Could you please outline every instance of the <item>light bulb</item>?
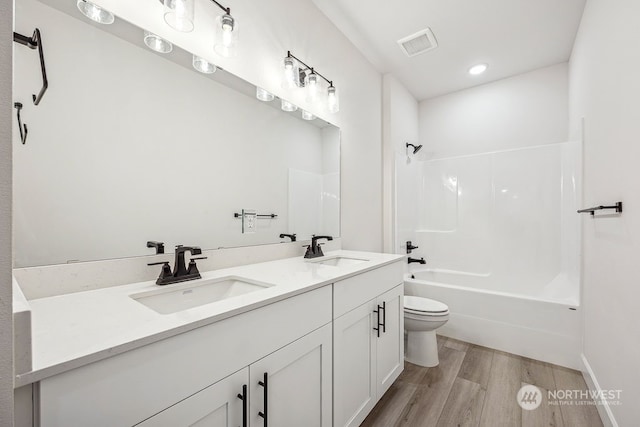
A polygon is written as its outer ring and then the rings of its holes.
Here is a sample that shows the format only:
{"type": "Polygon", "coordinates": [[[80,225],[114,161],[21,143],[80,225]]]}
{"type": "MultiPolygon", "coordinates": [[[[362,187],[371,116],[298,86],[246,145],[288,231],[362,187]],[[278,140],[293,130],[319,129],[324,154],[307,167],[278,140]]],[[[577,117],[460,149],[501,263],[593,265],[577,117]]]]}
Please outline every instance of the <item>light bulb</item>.
{"type": "Polygon", "coordinates": [[[306,77],[305,85],[307,89],[307,101],[315,101],[317,97],[318,89],[318,77],[313,70],[306,77]]]}
{"type": "Polygon", "coordinates": [[[114,15],[110,12],[92,3],[85,0],[77,0],[77,6],[83,15],[95,22],[102,24],[112,24],[115,20],[114,15]]]}
{"type": "Polygon", "coordinates": [[[192,64],[195,69],[200,72],[206,74],[211,74],[216,72],[217,68],[215,65],[209,62],[203,58],[195,55],[193,55],[192,64]]]}
{"type": "Polygon", "coordinates": [[[292,103],[289,102],[283,99],[281,101],[281,109],[284,111],[288,112],[292,112],[297,111],[298,107],[292,103]]]}
{"type": "Polygon", "coordinates": [[[164,20],[168,25],[176,30],[183,32],[191,32],[194,28],[194,0],[163,0],[165,12],[164,15],[164,20]]]}
{"type": "Polygon", "coordinates": [[[271,93],[260,87],[256,87],[256,95],[257,99],[258,99],[265,102],[269,102],[273,100],[275,96],[271,93]]]}
{"type": "Polygon", "coordinates": [[[226,13],[225,14],[217,18],[216,33],[215,37],[216,37],[214,48],[217,53],[225,57],[230,57],[236,54],[235,49],[238,37],[238,30],[236,21],[230,14],[226,13]]]}
{"type": "Polygon", "coordinates": [[[314,120],[316,117],[311,113],[305,110],[302,110],[302,119],[310,121],[310,120],[314,120]]]}
{"type": "Polygon", "coordinates": [[[330,113],[337,113],[339,110],[339,97],[337,91],[337,89],[332,85],[328,88],[327,93],[327,107],[330,113]]]}
{"type": "Polygon", "coordinates": [[[148,31],[144,31],[144,41],[147,46],[151,49],[159,53],[169,53],[172,51],[173,47],[169,41],[165,40],[158,36],[148,31]]]}
{"type": "Polygon", "coordinates": [[[282,86],[288,89],[292,88],[296,86],[296,80],[297,68],[295,65],[294,59],[290,57],[285,57],[284,62],[284,78],[282,86]]]}

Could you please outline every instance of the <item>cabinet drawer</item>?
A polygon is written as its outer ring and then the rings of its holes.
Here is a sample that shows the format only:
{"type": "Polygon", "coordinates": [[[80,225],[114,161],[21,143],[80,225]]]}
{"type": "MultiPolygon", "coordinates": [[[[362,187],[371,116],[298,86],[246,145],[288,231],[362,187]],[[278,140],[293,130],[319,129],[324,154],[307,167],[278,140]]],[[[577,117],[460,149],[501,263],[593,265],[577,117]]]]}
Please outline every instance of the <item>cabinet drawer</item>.
{"type": "Polygon", "coordinates": [[[40,409],[41,427],[78,426],[106,427],[134,425],[205,388],[214,383],[331,321],[331,285],[275,303],[154,343],[41,381],[40,386],[40,409]]]}
{"type": "Polygon", "coordinates": [[[400,261],[393,263],[335,283],[333,292],[334,304],[333,318],[335,319],[376,297],[403,283],[404,263],[400,261]]]}

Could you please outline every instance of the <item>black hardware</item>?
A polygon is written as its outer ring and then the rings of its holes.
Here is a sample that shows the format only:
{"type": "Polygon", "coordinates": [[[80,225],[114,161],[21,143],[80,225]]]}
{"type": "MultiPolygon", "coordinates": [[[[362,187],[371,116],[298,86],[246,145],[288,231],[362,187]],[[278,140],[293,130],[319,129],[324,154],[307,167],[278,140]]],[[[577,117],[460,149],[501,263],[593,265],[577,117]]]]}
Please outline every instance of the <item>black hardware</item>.
{"type": "Polygon", "coordinates": [[[406,143],[406,148],[413,147],[413,154],[415,154],[424,146],[420,145],[415,145],[410,143],[406,143]]]}
{"type": "Polygon", "coordinates": [[[38,105],[47,89],[48,89],[48,81],[46,71],[41,35],[40,30],[36,28],[31,38],[15,32],[13,34],[13,41],[33,49],[38,48],[42,77],[43,85],[38,95],[33,94],[32,97],[34,105],[38,105]]]}
{"type": "Polygon", "coordinates": [[[19,102],[15,102],[14,104],[14,108],[16,108],[17,112],[17,119],[19,127],[20,133],[20,138],[23,145],[27,143],[26,142],[28,131],[27,126],[25,123],[23,126],[21,119],[21,109],[23,108],[23,104],[19,102]]]}
{"type": "Polygon", "coordinates": [[[615,209],[616,214],[617,213],[622,213],[623,209],[622,202],[618,202],[614,205],[606,206],[600,206],[584,209],[578,210],[577,213],[589,213],[593,216],[595,215],[595,211],[602,210],[615,209]]]}
{"type": "Polygon", "coordinates": [[[264,405],[263,412],[258,412],[258,415],[264,419],[264,427],[267,427],[268,419],[268,375],[265,371],[263,381],[259,381],[258,384],[263,387],[263,401],[264,405]]]}
{"type": "Polygon", "coordinates": [[[329,241],[333,240],[333,236],[317,236],[313,235],[311,240],[311,244],[308,246],[304,256],[304,258],[313,258],[320,257],[324,256],[323,252],[320,246],[317,242],[320,239],[325,239],[329,241]]]}
{"type": "Polygon", "coordinates": [[[242,393],[237,395],[238,398],[243,401],[242,406],[242,427],[247,427],[248,423],[248,413],[247,408],[248,410],[247,390],[247,386],[246,384],[242,386],[242,393]]]}
{"type": "Polygon", "coordinates": [[[408,264],[414,263],[425,264],[426,264],[426,262],[423,257],[419,259],[415,259],[415,258],[408,257],[408,264]]]}
{"type": "Polygon", "coordinates": [[[148,241],[146,245],[148,249],[149,248],[155,248],[156,252],[156,254],[163,254],[165,253],[164,242],[154,241],[148,241]]]}
{"type": "Polygon", "coordinates": [[[306,68],[300,71],[300,75],[299,77],[301,85],[304,86],[305,71],[311,71],[311,74],[314,74],[320,77],[327,83],[328,83],[330,88],[333,87],[333,82],[318,72],[312,67],[307,64],[294,55],[289,51],[287,51],[287,58],[292,58],[301,64],[306,68]]]}
{"type": "MultiPolygon", "coordinates": [[[[261,218],[276,218],[279,216],[276,214],[257,214],[256,217],[261,218]]],[[[243,214],[239,213],[234,213],[234,218],[242,218],[243,214]]]]}
{"type": "Polygon", "coordinates": [[[375,330],[377,334],[377,337],[380,337],[380,325],[381,327],[380,320],[380,305],[377,305],[377,309],[373,312],[377,314],[376,327],[373,328],[373,330],[375,330]]]}
{"type": "Polygon", "coordinates": [[[207,257],[197,257],[195,258],[191,258],[188,266],[187,275],[190,276],[200,276],[200,273],[198,269],[196,264],[196,260],[200,260],[207,259],[207,257]]]}
{"type": "Polygon", "coordinates": [[[406,252],[407,254],[411,254],[412,252],[412,250],[420,248],[418,246],[414,246],[411,241],[407,241],[406,244],[406,252]]]}
{"type": "Polygon", "coordinates": [[[297,238],[295,233],[293,234],[285,234],[283,233],[278,236],[281,238],[285,238],[285,237],[290,239],[292,243],[293,242],[296,242],[297,238]]]}
{"type": "Polygon", "coordinates": [[[386,303],[384,300],[383,303],[382,307],[379,306],[379,309],[381,309],[383,313],[383,317],[382,324],[383,333],[386,333],[386,303]]]}
{"type": "Polygon", "coordinates": [[[169,261],[159,262],[151,263],[147,264],[148,266],[163,265],[161,272],[156,282],[157,285],[163,285],[168,283],[172,278],[173,280],[173,275],[171,269],[169,265],[169,261]]]}

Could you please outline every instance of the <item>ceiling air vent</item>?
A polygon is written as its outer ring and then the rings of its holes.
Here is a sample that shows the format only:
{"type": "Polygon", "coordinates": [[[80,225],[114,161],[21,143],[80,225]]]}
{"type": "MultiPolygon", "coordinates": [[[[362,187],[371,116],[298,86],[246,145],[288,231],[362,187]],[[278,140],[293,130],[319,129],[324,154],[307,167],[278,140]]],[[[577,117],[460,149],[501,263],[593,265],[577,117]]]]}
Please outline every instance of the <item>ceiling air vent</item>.
{"type": "Polygon", "coordinates": [[[412,57],[423,53],[433,49],[438,46],[436,39],[430,28],[427,28],[405,38],[397,41],[403,52],[409,57],[412,57]]]}

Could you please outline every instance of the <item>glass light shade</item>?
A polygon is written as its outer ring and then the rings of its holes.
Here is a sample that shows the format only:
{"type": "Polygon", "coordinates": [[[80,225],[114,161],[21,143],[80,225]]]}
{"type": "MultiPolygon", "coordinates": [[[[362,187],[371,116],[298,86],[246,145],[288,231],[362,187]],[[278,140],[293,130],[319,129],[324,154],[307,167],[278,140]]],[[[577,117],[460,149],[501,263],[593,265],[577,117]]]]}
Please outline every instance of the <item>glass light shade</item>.
{"type": "Polygon", "coordinates": [[[102,24],[112,24],[115,20],[114,15],[110,12],[90,2],[83,0],[77,0],[77,6],[81,13],[93,21],[102,24]]]}
{"type": "Polygon", "coordinates": [[[173,47],[169,41],[165,40],[158,36],[148,31],[144,31],[144,41],[147,46],[148,47],[153,50],[160,53],[169,53],[172,51],[173,47]]]}
{"type": "Polygon", "coordinates": [[[212,74],[216,72],[217,68],[215,65],[200,57],[196,55],[193,55],[192,64],[195,69],[200,72],[206,74],[212,74]]]}
{"type": "Polygon", "coordinates": [[[473,75],[477,75],[481,74],[487,70],[488,66],[487,64],[477,64],[469,69],[469,74],[473,75]]]}
{"type": "Polygon", "coordinates": [[[305,85],[307,93],[307,100],[311,102],[316,101],[318,93],[319,83],[318,75],[313,72],[310,73],[308,73],[305,79],[305,85]]]}
{"type": "Polygon", "coordinates": [[[298,107],[295,105],[283,99],[281,101],[281,109],[284,111],[288,112],[292,112],[297,111],[298,107]]]}
{"type": "Polygon", "coordinates": [[[332,113],[337,113],[339,110],[339,96],[336,88],[332,86],[330,86],[327,91],[327,107],[329,112],[332,113]]]}
{"type": "Polygon", "coordinates": [[[262,101],[269,102],[273,100],[275,96],[271,93],[262,88],[258,87],[256,87],[256,98],[262,101]]]}
{"type": "Polygon", "coordinates": [[[231,57],[237,55],[238,31],[238,24],[232,16],[228,14],[220,15],[216,20],[215,33],[214,50],[220,55],[224,57],[231,57]]]}
{"type": "Polygon", "coordinates": [[[169,26],[178,31],[185,32],[191,32],[194,28],[194,0],[163,0],[164,8],[164,20],[169,26]]]}
{"type": "Polygon", "coordinates": [[[312,114],[305,110],[302,110],[302,119],[307,120],[313,120],[317,117],[316,116],[312,114]]]}
{"type": "Polygon", "coordinates": [[[284,72],[283,79],[282,87],[286,89],[291,89],[298,86],[299,74],[299,70],[295,60],[290,57],[285,57],[283,65],[284,65],[283,72],[284,72]]]}

